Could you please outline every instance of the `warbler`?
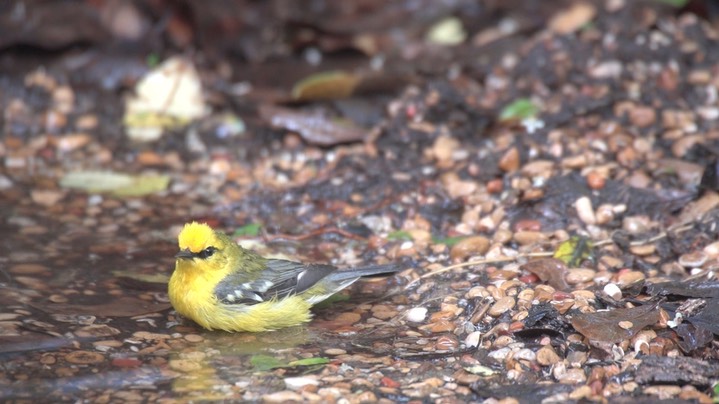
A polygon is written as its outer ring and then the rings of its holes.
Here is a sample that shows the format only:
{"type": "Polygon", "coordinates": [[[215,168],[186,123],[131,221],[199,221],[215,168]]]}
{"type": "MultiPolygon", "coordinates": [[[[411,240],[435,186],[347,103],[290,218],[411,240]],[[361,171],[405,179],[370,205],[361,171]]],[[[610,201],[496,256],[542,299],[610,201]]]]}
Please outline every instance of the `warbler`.
{"type": "Polygon", "coordinates": [[[204,223],[191,222],[185,225],[178,237],[179,251],[176,255],[176,266],[169,282],[169,298],[176,311],[182,315],[188,317],[206,329],[213,330],[261,332],[297,325],[311,320],[310,307],[350,285],[361,277],[391,274],[399,270],[396,264],[374,265],[350,269],[339,269],[331,265],[317,264],[306,264],[280,259],[267,259],[252,251],[241,247],[222,232],[216,231],[204,223]]]}

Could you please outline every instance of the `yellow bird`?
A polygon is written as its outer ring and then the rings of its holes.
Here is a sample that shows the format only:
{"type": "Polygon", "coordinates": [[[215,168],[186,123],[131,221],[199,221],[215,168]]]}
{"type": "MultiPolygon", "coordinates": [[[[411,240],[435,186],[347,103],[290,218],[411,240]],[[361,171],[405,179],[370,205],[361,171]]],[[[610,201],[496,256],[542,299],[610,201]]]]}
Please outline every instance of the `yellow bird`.
{"type": "Polygon", "coordinates": [[[169,298],[176,311],[209,330],[241,331],[260,332],[298,325],[311,320],[310,308],[351,284],[361,277],[395,273],[399,269],[395,264],[375,265],[350,269],[338,269],[332,265],[306,264],[285,260],[264,258],[254,252],[241,247],[224,234],[203,223],[192,222],[185,225],[178,238],[180,251],[176,256],[176,266],[169,283],[169,298]]]}

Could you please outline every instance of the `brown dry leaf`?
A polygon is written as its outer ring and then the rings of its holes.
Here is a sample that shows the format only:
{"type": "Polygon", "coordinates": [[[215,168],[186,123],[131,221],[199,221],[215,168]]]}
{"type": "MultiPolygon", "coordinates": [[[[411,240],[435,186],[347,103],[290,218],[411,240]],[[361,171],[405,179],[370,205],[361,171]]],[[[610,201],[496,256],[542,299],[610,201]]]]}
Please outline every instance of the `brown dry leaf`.
{"type": "Polygon", "coordinates": [[[701,198],[686,205],[682,211],[677,222],[677,225],[685,224],[690,222],[699,220],[710,211],[719,206],[719,194],[712,192],[706,192],[701,198]]]}
{"type": "Polygon", "coordinates": [[[260,115],[273,126],[286,129],[298,133],[303,139],[309,143],[324,146],[330,146],[338,144],[365,140],[364,139],[368,132],[364,129],[356,125],[349,121],[330,117],[324,114],[315,112],[300,112],[285,108],[266,106],[260,107],[260,115]]]}
{"type": "Polygon", "coordinates": [[[538,276],[542,281],[546,281],[551,286],[558,290],[569,290],[570,287],[565,278],[568,271],[566,264],[560,260],[555,258],[544,258],[528,262],[521,267],[521,269],[528,271],[538,276]]]}
{"type": "Polygon", "coordinates": [[[549,28],[554,32],[560,34],[569,34],[588,24],[594,17],[596,13],[596,9],[593,5],[586,3],[576,3],[567,9],[558,13],[552,17],[549,23],[549,28]]]}
{"type": "Polygon", "coordinates": [[[167,310],[171,305],[163,303],[150,302],[135,298],[129,297],[121,297],[106,303],[94,305],[92,304],[33,304],[33,306],[47,313],[53,314],[78,315],[90,315],[106,317],[130,317],[167,310]]]}
{"type": "Polygon", "coordinates": [[[347,98],[353,94],[360,80],[359,76],[341,71],[330,71],[328,72],[323,72],[312,75],[302,80],[295,85],[292,90],[292,98],[299,101],[308,101],[332,99],[342,99],[347,98]]]}
{"type": "Polygon", "coordinates": [[[639,307],[624,309],[616,309],[609,311],[581,314],[577,314],[572,318],[571,323],[576,330],[592,341],[615,343],[628,339],[646,327],[654,324],[659,321],[659,311],[656,306],[647,304],[639,307]]]}

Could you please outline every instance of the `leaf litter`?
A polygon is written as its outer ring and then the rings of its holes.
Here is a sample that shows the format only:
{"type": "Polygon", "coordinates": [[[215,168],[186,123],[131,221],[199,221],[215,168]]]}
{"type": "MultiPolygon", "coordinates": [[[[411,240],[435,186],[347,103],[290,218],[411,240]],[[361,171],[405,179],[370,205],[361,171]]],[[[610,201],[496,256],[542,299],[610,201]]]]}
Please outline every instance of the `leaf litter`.
{"type": "MultiPolygon", "coordinates": [[[[146,144],[124,138],[121,97],[87,91],[87,84],[105,89],[101,75],[60,74],[54,70],[16,68],[0,93],[6,135],[0,148],[1,231],[8,236],[3,244],[1,333],[6,341],[46,341],[37,348],[4,351],[2,382],[9,398],[26,399],[155,401],[161,399],[263,401],[378,401],[506,399],[520,401],[663,399],[711,401],[713,394],[717,304],[712,284],[718,255],[716,197],[709,174],[715,161],[717,109],[713,97],[717,42],[707,14],[674,9],[655,2],[544,3],[534,8],[513,1],[487,5],[489,14],[432,3],[419,21],[397,6],[350,8],[326,5],[333,19],[298,8],[281,9],[263,4],[188,5],[200,17],[191,24],[184,13],[171,13],[164,38],[175,44],[204,43],[203,51],[234,52],[244,60],[213,64],[204,54],[183,58],[199,73],[187,94],[202,94],[194,114],[157,123],[146,144]],[[260,335],[207,333],[170,310],[157,276],[171,272],[177,231],[184,221],[204,220],[271,253],[344,266],[395,261],[407,269],[393,279],[362,282],[315,313],[315,321],[288,334],[270,333],[260,335]],[[289,30],[282,46],[266,36],[266,19],[210,28],[201,23],[247,8],[278,17],[272,23],[305,29],[289,30]],[[328,362],[294,370],[283,366],[257,371],[250,362],[261,354],[287,364],[322,358],[328,362]],[[112,172],[115,177],[69,183],[85,192],[66,191],[61,179],[75,172],[112,172]],[[440,46],[425,40],[437,21],[451,28],[440,46]],[[323,52],[318,71],[351,72],[351,77],[313,76],[318,50],[323,52]],[[146,189],[128,172],[161,177],[146,189]],[[291,100],[292,86],[307,78],[301,98],[291,100]],[[361,58],[351,70],[337,61],[349,55],[361,58]],[[381,91],[364,91],[375,75],[381,77],[381,91]],[[139,190],[129,199],[113,193],[117,189],[139,190]],[[221,126],[228,112],[243,123],[221,126]]],[[[160,116],[181,80],[161,90],[160,116]]],[[[4,37],[3,44],[43,42],[38,37],[4,37]]],[[[118,76],[130,90],[134,75],[118,69],[118,76]]],[[[134,8],[136,19],[151,9],[134,8]]]]}

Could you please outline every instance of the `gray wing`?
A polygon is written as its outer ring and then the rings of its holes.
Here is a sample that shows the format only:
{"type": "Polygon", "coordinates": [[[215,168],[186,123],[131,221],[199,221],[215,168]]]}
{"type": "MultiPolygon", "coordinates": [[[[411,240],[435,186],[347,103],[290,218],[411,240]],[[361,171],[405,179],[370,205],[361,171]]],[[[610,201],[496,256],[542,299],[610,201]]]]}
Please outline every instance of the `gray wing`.
{"type": "Polygon", "coordinates": [[[228,277],[219,283],[215,288],[214,293],[221,302],[227,304],[241,304],[246,305],[257,304],[268,300],[282,298],[294,294],[302,293],[336,270],[335,266],[317,264],[307,265],[286,260],[268,259],[266,263],[266,268],[257,276],[252,278],[246,274],[238,273],[228,277]]]}

